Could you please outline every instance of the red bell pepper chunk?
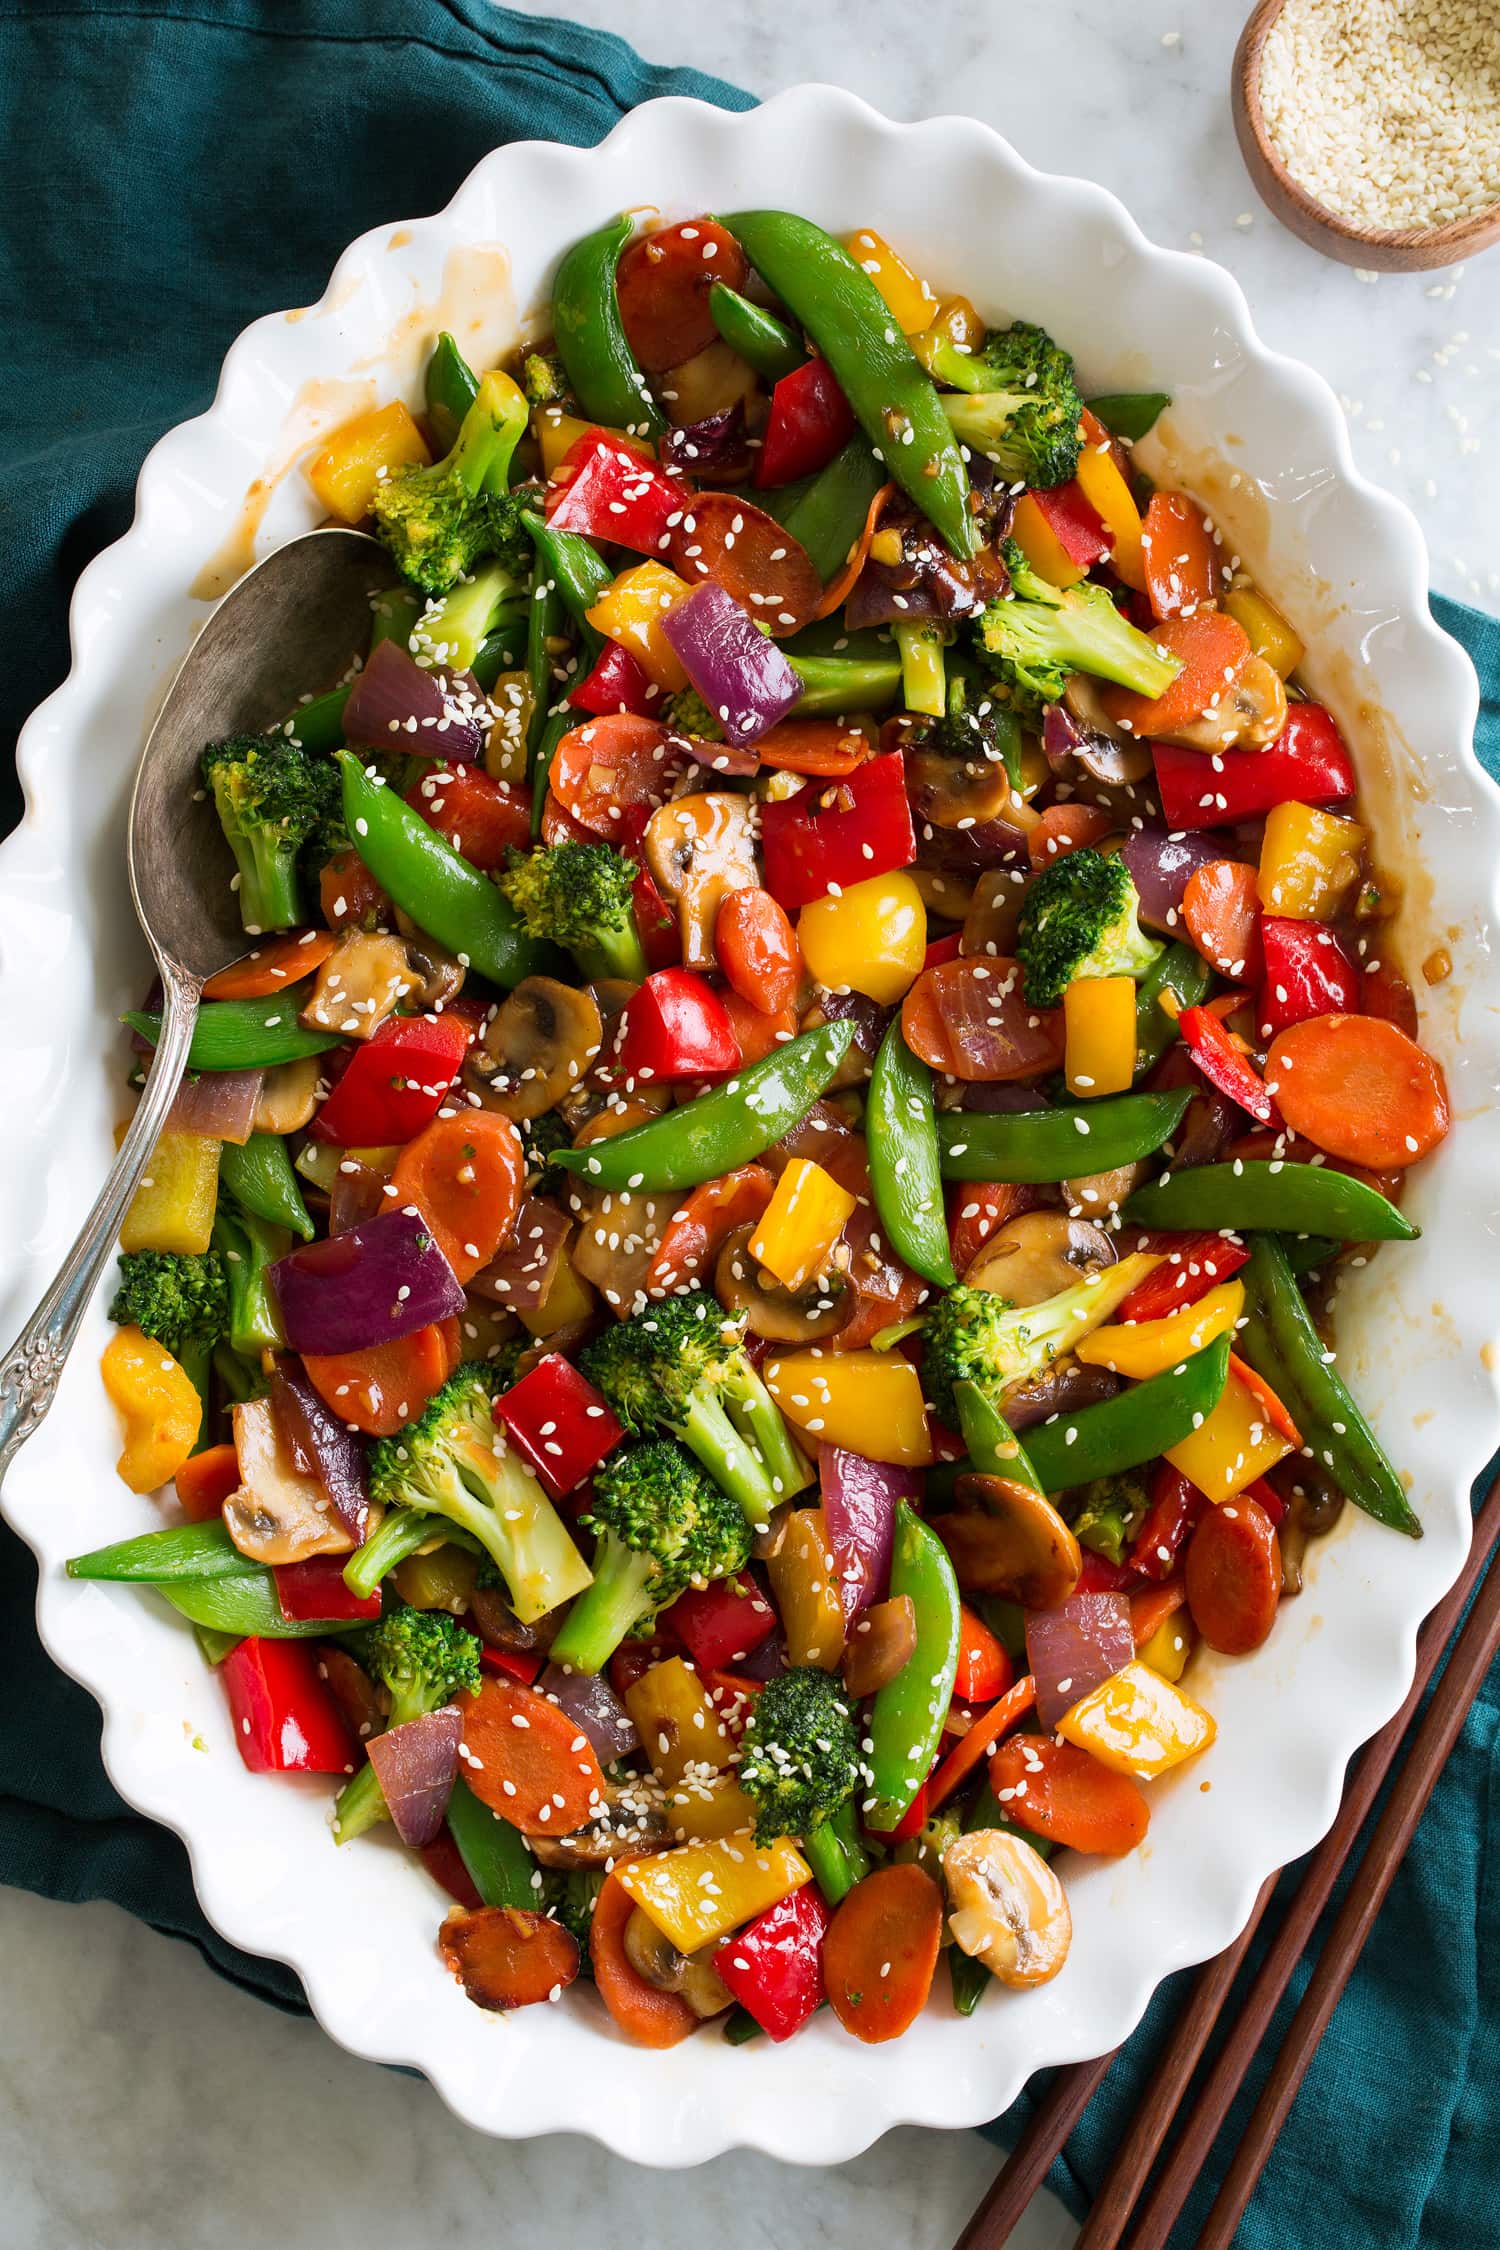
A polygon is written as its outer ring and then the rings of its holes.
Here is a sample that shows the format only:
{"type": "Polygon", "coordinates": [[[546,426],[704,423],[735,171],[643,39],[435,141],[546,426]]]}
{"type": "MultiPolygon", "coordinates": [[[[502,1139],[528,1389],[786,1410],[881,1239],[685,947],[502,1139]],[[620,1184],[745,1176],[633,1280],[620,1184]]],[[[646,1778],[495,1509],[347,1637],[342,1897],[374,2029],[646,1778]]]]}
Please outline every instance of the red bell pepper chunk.
{"type": "Polygon", "coordinates": [[[765,804],[762,809],[762,840],[767,889],[789,912],[867,879],[909,866],[916,857],[916,836],[905,786],[904,761],[898,752],[870,759],[845,778],[824,783],[814,782],[791,798],[765,804]]]}
{"type": "MultiPolygon", "coordinates": [[[[1121,1302],[1114,1317],[1119,1322],[1137,1323],[1158,1320],[1194,1303],[1231,1278],[1249,1258],[1249,1246],[1213,1231],[1178,1236],[1162,1261],[1121,1302]]],[[[1155,1247],[1163,1247],[1160,1237],[1155,1247]]]]}
{"type": "Polygon", "coordinates": [[[662,691],[648,676],[631,653],[618,643],[606,640],[591,670],[570,690],[567,701],[592,715],[603,716],[622,711],[642,716],[658,715],[655,707],[662,702],[662,691]]]}
{"type": "Polygon", "coordinates": [[[1129,1554],[1132,1570],[1158,1582],[1171,1578],[1182,1551],[1208,1502],[1203,1494],[1171,1464],[1162,1459],[1153,1472],[1149,1487],[1149,1507],[1129,1554]]]}
{"type": "Polygon", "coordinates": [[[528,850],[531,840],[530,793],[494,779],[479,766],[439,764],[420,776],[404,800],[473,865],[486,873],[505,867],[510,850],[528,850]]]}
{"type": "Polygon", "coordinates": [[[700,1678],[718,1714],[733,1739],[739,1740],[756,1697],[761,1693],[765,1682],[726,1671],[713,1669],[700,1672],[700,1678]]]}
{"type": "Polygon", "coordinates": [[[601,1394],[560,1352],[547,1353],[496,1402],[496,1411],[505,1424],[513,1443],[554,1499],[561,1496],[586,1479],[621,1440],[625,1429],[601,1394]]]}
{"type": "Polygon", "coordinates": [[[1244,1489],[1243,1497],[1254,1501],[1266,1513],[1274,1527],[1279,1526],[1286,1514],[1286,1503],[1265,1478],[1260,1478],[1244,1489]]]}
{"type": "Polygon", "coordinates": [[[253,1772],[309,1772],[343,1774],[354,1771],[354,1745],[345,1722],[326,1684],[319,1676],[316,1657],[306,1641],[250,1637],[239,1642],[217,1667],[228,1697],[236,1744],[245,1765],[253,1772]]]}
{"type": "Polygon", "coordinates": [[[1134,1564],[1116,1564],[1092,1548],[1084,1547],[1082,1551],[1082,1565],[1076,1591],[1080,1593],[1114,1592],[1128,1589],[1135,1581],[1138,1574],[1134,1564]]]}
{"type": "Polygon", "coordinates": [[[1263,1079],[1236,1046],[1220,1018],[1207,1007],[1197,1006],[1183,1010],[1179,1018],[1179,1030],[1202,1074],[1212,1086],[1265,1125],[1279,1128],[1281,1121],[1275,1102],[1263,1079]]]}
{"type": "Polygon", "coordinates": [[[930,1775],[923,1780],[895,1829],[886,1833],[881,1840],[890,1843],[912,1840],[919,1835],[927,1819],[930,1793],[930,1775]]]}
{"type": "MultiPolygon", "coordinates": [[[[652,803],[640,803],[623,808],[615,837],[619,848],[637,866],[632,888],[632,908],[649,968],[654,970],[678,965],[681,957],[681,936],[675,911],[660,891],[645,860],[644,834],[654,811],[652,803]]],[[[586,840],[595,841],[581,828],[578,835],[586,840]]]]}
{"type": "Polygon", "coordinates": [[[1360,1012],[1360,973],[1332,931],[1320,923],[1281,917],[1263,917],[1261,925],[1265,972],[1257,1010],[1257,1031],[1267,1041],[1291,1025],[1325,1014],[1360,1012]]]}
{"type": "Polygon", "coordinates": [[[540,1652],[526,1652],[497,1649],[486,1645],[481,1648],[480,1661],[483,1666],[530,1687],[541,1671],[545,1660],[540,1652]]]}
{"type": "Polygon", "coordinates": [[[824,1999],[823,1942],[833,1914],[815,1883],[808,1882],[722,1941],[714,1955],[714,1966],[723,1984],[775,2043],[789,2039],[816,2011],[824,1999]]]}
{"type": "Polygon", "coordinates": [[[428,1872],[455,1903],[470,1910],[478,1908],[483,1902],[449,1829],[445,1825],[430,1843],[420,1848],[418,1854],[428,1872]]]}
{"type": "Polygon", "coordinates": [[[287,1621],[374,1619],[382,1613],[379,1589],[366,1598],[352,1593],[343,1581],[344,1555],[318,1555],[287,1564],[272,1566],[278,1603],[287,1621]]]}
{"type": "Polygon", "coordinates": [[[962,931],[954,931],[947,936],[929,943],[925,949],[923,967],[924,971],[945,962],[958,958],[962,948],[962,931]]]}
{"type": "Polygon", "coordinates": [[[1014,1666],[1002,1643],[967,1605],[960,1605],[960,1646],[954,1693],[964,1702],[989,1704],[1008,1690],[1014,1680],[1014,1666]]]}
{"type": "Polygon", "coordinates": [[[718,1671],[743,1660],[771,1634],[776,1624],[775,1612],[748,1571],[741,1571],[736,1577],[701,1588],[689,1588],[671,1604],[665,1618],[680,1637],[700,1672],[718,1671]]]}
{"type": "Polygon", "coordinates": [[[374,1147],[409,1142],[433,1120],[446,1098],[473,1035],[464,1017],[447,1012],[440,1016],[392,1017],[362,1046],[357,1048],[309,1127],[312,1137],[348,1147],[374,1147]]]}
{"type": "Polygon", "coordinates": [[[670,542],[668,525],[687,503],[688,494],[648,460],[597,428],[582,436],[565,457],[562,477],[548,494],[546,505],[547,522],[555,529],[576,532],[652,556],[665,551],[670,542]]]}
{"type": "Polygon", "coordinates": [[[1031,491],[1029,498],[1042,515],[1059,544],[1075,566],[1087,570],[1108,553],[1111,543],[1101,518],[1077,482],[1073,480],[1056,487],[1031,491]]]}
{"type": "Polygon", "coordinates": [[[1151,744],[1158,788],[1168,829],[1197,831],[1234,824],[1260,816],[1286,800],[1324,806],[1353,796],[1356,781],[1350,757],[1333,719],[1323,707],[1309,702],[1291,705],[1283,731],[1272,746],[1258,751],[1229,751],[1211,757],[1194,750],[1159,742],[1151,744]]]}
{"type": "Polygon", "coordinates": [[[773,389],[770,410],[757,463],[755,483],[760,490],[781,486],[822,469],[851,437],[855,422],[853,411],[825,359],[814,357],[778,381],[773,389]]]}
{"type": "Polygon", "coordinates": [[[686,969],[666,967],[651,974],[627,1004],[617,1058],[627,1077],[664,1083],[723,1076],[741,1066],[741,1050],[723,1002],[703,978],[686,969]]]}

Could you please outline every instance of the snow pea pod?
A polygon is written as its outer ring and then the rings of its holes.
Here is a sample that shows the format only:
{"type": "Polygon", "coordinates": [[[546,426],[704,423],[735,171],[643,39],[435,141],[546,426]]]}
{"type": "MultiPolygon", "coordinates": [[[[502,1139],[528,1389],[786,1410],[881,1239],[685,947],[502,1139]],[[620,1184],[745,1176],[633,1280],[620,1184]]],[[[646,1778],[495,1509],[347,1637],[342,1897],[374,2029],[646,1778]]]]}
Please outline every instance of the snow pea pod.
{"type": "Polygon", "coordinates": [[[1105,1172],[1148,1156],[1161,1147],[1179,1125],[1193,1094],[1189,1087],[1108,1097],[1077,1106],[1010,1113],[949,1113],[938,1120],[942,1176],[949,1179],[1037,1184],[1057,1182],[1084,1173],[1105,1172]]]}
{"type": "Polygon", "coordinates": [[[108,1545],[67,1561],[67,1575],[76,1579],[161,1584],[226,1577],[254,1577],[264,1566],[241,1553],[234,1545],[222,1520],[171,1526],[108,1545]]]}
{"type": "Polygon", "coordinates": [[[524,510],[521,520],[535,547],[540,572],[551,581],[566,610],[581,627],[587,628],[586,613],[611,583],[613,574],[591,541],[580,533],[554,529],[536,511],[524,510]]]}
{"type": "Polygon", "coordinates": [[[698,1099],[601,1142],[553,1151],[552,1162],[607,1190],[670,1191],[694,1187],[754,1160],[795,1125],[831,1083],[853,1037],[853,1023],[841,1019],[802,1034],[698,1099]]]}
{"type": "Polygon", "coordinates": [[[907,1048],[898,1016],[883,1039],[872,1070],[865,1119],[870,1178],[877,1210],[889,1241],[908,1266],[928,1280],[948,1289],[956,1285],[944,1210],[931,1070],[907,1048]]]}
{"type": "Polygon", "coordinates": [[[1417,1539],[1423,1528],[1408,1500],[1400,1478],[1327,1355],[1290,1268],[1284,1248],[1274,1236],[1259,1236],[1241,1276],[1245,1286],[1245,1322],[1235,1341],[1249,1365],[1272,1386],[1295,1419],[1308,1451],[1350,1501],[1381,1523],[1417,1539]]]}
{"type": "MultiPolygon", "coordinates": [[[[872,501],[885,482],[885,473],[865,439],[858,435],[850,439],[837,455],[780,507],[767,508],[806,551],[826,586],[843,569],[861,533],[872,501]]],[[[762,505],[777,500],[777,494],[761,495],[762,505]]]]}
{"type": "Polygon", "coordinates": [[[497,613],[471,667],[474,678],[487,694],[492,691],[501,673],[521,667],[525,659],[530,611],[530,596],[506,605],[497,613]]]}
{"type": "Polygon", "coordinates": [[[773,384],[802,365],[807,356],[799,338],[779,319],[725,283],[715,282],[709,292],[709,311],[722,340],[768,382],[773,384]]]}
{"type": "Polygon", "coordinates": [[[1226,1335],[1165,1373],[1129,1386],[1114,1398],[1045,1423],[1028,1433],[1028,1452],[1042,1492],[1050,1494],[1120,1473],[1152,1459],[1191,1433],[1217,1404],[1227,1381],[1231,1338],[1226,1335]]]}
{"type": "Polygon", "coordinates": [[[527,753],[534,759],[547,726],[554,697],[554,663],[552,645],[565,631],[565,616],[561,595],[553,578],[543,578],[539,573],[531,596],[526,643],[525,667],[532,699],[528,731],[527,753]]]}
{"type": "Polygon", "coordinates": [[[352,682],[315,697],[292,712],[279,730],[310,751],[323,752],[337,748],[343,741],[345,708],[352,692],[352,682]]]}
{"type": "Polygon", "coordinates": [[[1207,997],[1213,971],[1194,948],[1177,941],[1159,956],[1137,987],[1136,1074],[1138,1078],[1154,1067],[1179,1035],[1176,1012],[1170,1013],[1158,1004],[1162,993],[1171,990],[1180,1008],[1199,1004],[1207,997]]]}
{"type": "Polygon", "coordinates": [[[178,1612],[196,1626],[236,1637],[329,1639],[351,1631],[350,1620],[289,1620],[281,1609],[272,1572],[256,1564],[254,1574],[161,1584],[156,1589],[178,1612]]]}
{"type": "Polygon", "coordinates": [[[439,452],[451,451],[464,417],[478,393],[478,380],[449,332],[443,331],[426,364],[424,388],[428,423],[439,452]]]}
{"type": "Polygon", "coordinates": [[[1097,396],[1086,402],[1089,410],[1113,435],[1133,443],[1144,437],[1171,401],[1169,394],[1142,392],[1124,392],[1097,396]]]}
{"type": "Polygon", "coordinates": [[[1006,1479],[1038,1491],[1042,1489],[1036,1472],[1020,1440],[992,1402],[974,1383],[964,1380],[954,1386],[959,1413],[960,1428],[970,1459],[959,1466],[1006,1479]]]}
{"type": "Polygon", "coordinates": [[[1370,1184],[1326,1167],[1283,1161],[1237,1161],[1171,1172],[1136,1191],[1125,1204],[1125,1219],[1145,1226],[1185,1230],[1221,1229],[1260,1230],[1328,1237],[1341,1241],[1417,1240],[1420,1230],[1370,1184]]]}
{"type": "Polygon", "coordinates": [[[802,1849],[828,1905],[836,1906],[870,1870],[870,1860],[860,1840],[854,1802],[851,1798],[840,1809],[802,1838],[802,1849]]]}
{"type": "Polygon", "coordinates": [[[531,833],[534,843],[540,840],[552,765],[558,745],[575,723],[576,714],[566,709],[548,715],[534,750],[531,775],[532,803],[531,833]]]}
{"type": "MultiPolygon", "coordinates": [[[[284,992],[252,1000],[208,1002],[198,1010],[186,1067],[195,1071],[238,1071],[265,1068],[319,1053],[342,1043],[337,1034],[305,1029],[298,1024],[295,999],[284,992]]],[[[161,1018],[156,1012],[127,1011],[122,1020],[154,1045],[159,1037],[161,1018]]]]}
{"type": "Polygon", "coordinates": [[[637,435],[656,436],[666,425],[629,344],[619,306],[616,282],[620,255],[634,232],[631,217],[622,214],[572,246],[559,265],[553,287],[552,311],[555,341],[570,383],[586,419],[637,435]]]}
{"type": "Polygon", "coordinates": [[[447,1809],[447,1823],[461,1857],[484,1905],[535,1912],[539,1902],[533,1879],[536,1864],[521,1833],[480,1801],[461,1775],[454,1782],[447,1809]]]}
{"type": "Polygon", "coordinates": [[[498,886],[460,855],[392,789],[375,783],[355,755],[341,751],[344,818],[357,853],[381,887],[425,932],[493,982],[507,989],[546,967],[553,955],[528,937],[498,886]]]}
{"type": "Polygon", "coordinates": [[[960,1645],[960,1595],[952,1562],[938,1538],[905,1501],[897,1502],[890,1579],[891,1599],[909,1596],[916,1616],[916,1643],[912,1654],[900,1672],[877,1691],[870,1721],[870,1792],[861,1809],[865,1826],[876,1833],[887,1833],[898,1825],[934,1762],[952,1697],[960,1645]]]}
{"type": "Polygon", "coordinates": [[[918,360],[871,278],[845,248],[812,221],[785,211],[760,210],[737,213],[726,221],[754,267],[813,340],[831,368],[856,417],[888,470],[958,558],[968,559],[977,551],[966,468],[932,380],[918,360]]]}
{"type": "Polygon", "coordinates": [[[252,1133],[244,1144],[224,1143],[220,1153],[220,1183],[244,1210],[271,1223],[286,1227],[304,1239],[311,1239],[316,1230],[308,1211],[282,1135],[274,1133],[252,1133]]]}

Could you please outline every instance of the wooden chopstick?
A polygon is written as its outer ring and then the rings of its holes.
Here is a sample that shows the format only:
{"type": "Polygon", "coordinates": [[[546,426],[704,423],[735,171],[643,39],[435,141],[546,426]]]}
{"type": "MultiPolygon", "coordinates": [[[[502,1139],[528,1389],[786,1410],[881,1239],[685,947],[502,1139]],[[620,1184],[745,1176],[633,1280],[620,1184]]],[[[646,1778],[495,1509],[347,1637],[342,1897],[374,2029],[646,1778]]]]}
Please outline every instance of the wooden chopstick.
{"type": "MultiPolygon", "coordinates": [[[[1477,1518],[1465,1568],[1419,1634],[1413,1684],[1401,1709],[1360,1755],[1333,1827],[1314,1854],[1232,2032],[1198,2098],[1187,2126],[1144,2207],[1129,2250],[1161,2250],[1216,2138],[1224,2117],[1387,1775],[1455,1627],[1500,1540],[1500,1484],[1497,1477],[1477,1518]]],[[[1078,2250],[1115,2250],[1277,1880],[1273,1873],[1258,1896],[1250,1921],[1235,1943],[1200,1972],[1168,2053],[1128,2130],[1080,2238],[1078,2250]]],[[[1349,1900],[1364,1883],[1367,1867],[1375,1897],[1313,2033],[1308,2009],[1306,2051],[1293,2054],[1292,2039],[1315,1987],[1311,1985],[1288,2036],[1285,2072],[1269,2083],[1261,2102],[1276,2111],[1263,2149],[1232,2167],[1219,2196],[1227,2212],[1232,2190],[1245,2192],[1215,2250],[1227,2245],[1329,2017],[1485,1672],[1485,1664],[1472,1654],[1459,1675],[1456,1650],[1418,1741],[1444,1742],[1440,1754],[1430,1747],[1413,1784],[1414,1809],[1388,1867],[1374,1860],[1376,1844],[1395,1835],[1384,1814],[1349,1900]],[[1462,1691],[1477,1662],[1473,1685],[1462,1691]]],[[[1107,2071],[1112,2055],[1062,2071],[955,2246],[955,2250],[1000,2250],[1107,2071]]],[[[1500,1576],[1499,1571],[1486,1587],[1496,1606],[1495,1641],[1500,1645],[1500,1576]]],[[[1403,1792],[1418,1753],[1415,1748],[1397,1788],[1403,1792]]]]}

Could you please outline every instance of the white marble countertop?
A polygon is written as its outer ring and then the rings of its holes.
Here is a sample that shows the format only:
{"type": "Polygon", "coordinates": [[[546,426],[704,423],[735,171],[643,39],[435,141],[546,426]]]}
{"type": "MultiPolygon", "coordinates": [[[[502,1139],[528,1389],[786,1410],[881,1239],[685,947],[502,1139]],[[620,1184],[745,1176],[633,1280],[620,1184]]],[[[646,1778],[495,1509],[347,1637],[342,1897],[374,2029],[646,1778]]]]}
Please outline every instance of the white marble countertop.
{"type": "MultiPolygon", "coordinates": [[[[579,2138],[492,2144],[456,2122],[424,2086],[352,2059],[308,2023],[290,2021],[217,1980],[188,1948],[154,1936],[109,1907],[71,1909],[0,1891],[7,2006],[0,2012],[0,2240],[24,2250],[230,2250],[263,2239],[289,2250],[341,2250],[349,2244],[502,2240],[509,2250],[565,2249],[600,2236],[674,2250],[709,2239],[721,2250],[885,2240],[913,2250],[946,2250],[992,2175],[996,2153],[975,2135],[902,2130],[839,2170],[804,2172],[740,2154],[682,2176],[637,2171],[579,2138]]],[[[1408,502],[1426,528],[1438,589],[1500,609],[1500,560],[1490,532],[1500,513],[1500,252],[1462,272],[1364,281],[1296,243],[1257,204],[1235,148],[1226,100],[1230,55],[1249,0],[1049,0],[1042,8],[929,6],[918,16],[901,0],[740,0],[733,8],[685,7],[664,0],[575,0],[573,14],[630,38],[653,59],[691,62],[764,94],[809,77],[842,83],[898,119],[963,109],[997,126],[1040,168],[1092,176],[1120,195],[1152,238],[1218,258],[1240,278],[1263,336],[1322,369],[1344,400],[1359,465],[1408,502]]],[[[1074,2234],[1059,2204],[1040,2196],[1015,2239],[1019,2250],[1062,2250],[1074,2234]]]]}

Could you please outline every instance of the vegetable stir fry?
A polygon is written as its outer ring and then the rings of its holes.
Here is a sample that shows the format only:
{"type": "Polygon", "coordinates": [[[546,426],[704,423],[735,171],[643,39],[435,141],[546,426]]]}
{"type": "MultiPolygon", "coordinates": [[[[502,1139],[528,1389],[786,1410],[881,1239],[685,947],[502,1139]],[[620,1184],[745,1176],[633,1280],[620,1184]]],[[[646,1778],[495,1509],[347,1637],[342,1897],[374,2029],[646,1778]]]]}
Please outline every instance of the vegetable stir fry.
{"type": "Polygon", "coordinates": [[[335,519],[373,525],[398,573],[355,668],[264,735],[207,744],[201,770],[232,856],[247,951],[209,985],[180,1099],[127,1219],[104,1378],[126,1428],[120,1474],[139,1493],[174,1483],[179,1521],[74,1561],[76,1575],[152,1587],[194,1625],[252,1770],[335,1776],[331,1850],[371,1833],[418,1855],[452,1900],[440,1957],[481,2008],[551,2001],[582,1977],[626,2038],[664,2048],[700,2030],[784,2041],[824,2005],[860,2041],[899,2037],[940,1980],[956,2011],[1056,1975],[1068,1955],[1070,1855],[1130,1853],[1148,1833],[1152,1785],[1213,1743],[1192,1654],[1252,1655],[1301,1584],[1305,1547],[1350,1502],[1395,1534],[1422,1528],[1328,1347],[1328,1293],[1343,1264],[1416,1234],[1400,1208],[1407,1173],[1448,1131],[1447,1094],[1388,946],[1391,888],[1375,868],[1339,726],[1298,680],[1303,644],[1188,493],[1153,489],[1131,457],[1164,397],[1084,398],[1064,342],[930,289],[889,243],[768,209],[637,232],[613,220],[562,260],[545,336],[508,367],[474,371],[442,336],[417,417],[396,401],[336,432],[309,475],[335,519]]]}

